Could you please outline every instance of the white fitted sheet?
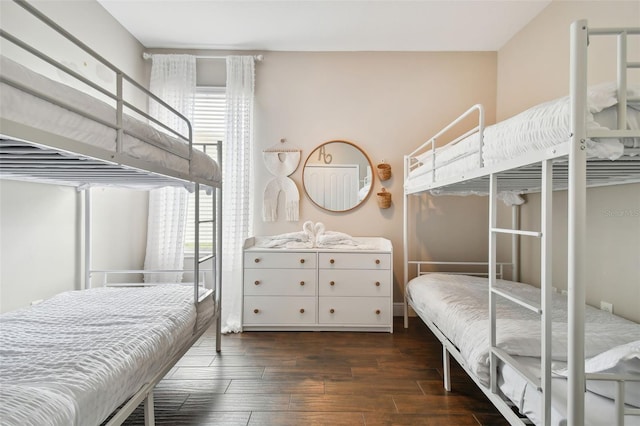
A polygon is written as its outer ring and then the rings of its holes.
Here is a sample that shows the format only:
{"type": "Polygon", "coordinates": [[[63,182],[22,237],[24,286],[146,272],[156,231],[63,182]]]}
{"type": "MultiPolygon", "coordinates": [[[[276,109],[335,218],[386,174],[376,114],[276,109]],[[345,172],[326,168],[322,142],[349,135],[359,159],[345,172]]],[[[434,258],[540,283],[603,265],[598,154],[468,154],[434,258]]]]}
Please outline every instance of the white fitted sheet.
{"type": "Polygon", "coordinates": [[[103,288],[62,293],[36,306],[0,315],[0,399],[0,417],[3,425],[98,425],[121,404],[158,373],[193,337],[197,316],[200,325],[213,314],[212,300],[195,308],[193,298],[193,287],[175,284],[148,287],[122,288],[103,288]]]}
{"type": "MultiPolygon", "coordinates": [[[[499,371],[500,377],[498,384],[503,394],[509,398],[523,414],[536,424],[541,424],[541,408],[542,394],[533,386],[520,376],[517,371],[507,364],[500,363],[499,371]]],[[[610,426],[615,418],[615,406],[611,400],[591,392],[585,392],[585,426],[610,426]]],[[[563,378],[552,378],[552,386],[551,426],[567,426],[567,380],[563,378]]],[[[517,361],[522,365],[533,375],[539,377],[540,367],[540,359],[529,357],[516,357],[517,361]]],[[[640,416],[626,415],[625,420],[625,426],[640,426],[640,416]]]]}
{"type": "MultiPolygon", "coordinates": [[[[413,307],[420,316],[435,324],[460,351],[470,370],[486,385],[489,379],[489,346],[488,279],[480,277],[436,273],[420,276],[410,281],[407,287],[407,293],[413,307]]],[[[514,303],[498,298],[497,309],[497,345],[512,356],[540,357],[540,316],[514,303]]],[[[593,357],[614,347],[640,340],[640,325],[586,305],[585,318],[585,356],[593,357]]],[[[552,360],[557,361],[567,361],[567,314],[568,308],[566,296],[553,293],[552,322],[552,360]]],[[[526,300],[539,302],[539,289],[530,285],[503,280],[497,280],[497,287],[516,294],[526,300]]]]}
{"type": "MultiPolygon", "coordinates": [[[[434,325],[457,347],[465,361],[465,365],[484,385],[488,387],[489,375],[488,279],[478,277],[434,273],[421,276],[410,281],[407,287],[407,295],[412,307],[422,319],[434,325]]],[[[521,307],[498,297],[497,310],[497,344],[519,361],[535,376],[540,376],[540,329],[539,316],[521,307]]],[[[640,325],[587,306],[585,316],[586,320],[585,351],[587,357],[593,357],[612,347],[636,341],[640,338],[640,325]]],[[[536,424],[540,423],[541,394],[512,367],[500,362],[498,383],[503,394],[512,401],[519,410],[536,424]]],[[[553,327],[552,358],[555,364],[561,366],[566,359],[567,346],[566,297],[555,293],[553,299],[553,327]]],[[[587,391],[586,398],[586,424],[603,426],[611,424],[613,417],[613,400],[587,391]]],[[[565,378],[554,378],[552,385],[552,425],[567,426],[567,382],[565,378]]],[[[539,300],[539,289],[524,284],[498,280],[498,287],[519,295],[528,300],[539,300]]],[[[640,425],[640,416],[626,416],[626,425],[640,425]]]]}
{"type": "MultiPolygon", "coordinates": [[[[115,152],[116,148],[116,133],[114,129],[4,83],[0,83],[0,115],[4,118],[77,141],[115,152]]],[[[0,69],[3,76],[9,78],[61,102],[75,107],[91,114],[109,123],[116,123],[116,110],[105,102],[64,84],[54,81],[23,66],[4,56],[0,56],[0,69]]],[[[163,150],[130,135],[123,137],[123,151],[133,157],[151,162],[172,170],[189,174],[189,161],[177,155],[163,150]]],[[[189,148],[187,143],[158,130],[150,125],[132,117],[124,115],[123,127],[153,141],[163,147],[170,148],[184,156],[188,156],[189,148]]],[[[209,155],[197,150],[193,150],[192,175],[214,183],[221,183],[221,173],[219,165],[209,155]]]]}
{"type": "MultiPolygon", "coordinates": [[[[569,141],[570,102],[568,96],[535,106],[515,116],[485,128],[482,158],[485,166],[496,165],[503,161],[521,156],[533,151],[545,149],[569,141]]],[[[436,148],[435,182],[453,176],[461,177],[465,172],[480,168],[480,141],[476,132],[453,145],[436,148]]],[[[605,84],[589,89],[589,112],[586,120],[588,129],[614,129],[617,121],[617,101],[615,97],[615,87],[610,84],[605,84]]],[[[625,148],[640,148],[640,138],[604,138],[587,141],[587,155],[591,158],[602,158],[614,160],[623,155],[625,148]]],[[[418,165],[411,170],[404,186],[408,191],[434,182],[433,163],[430,153],[423,153],[415,157],[418,165]]],[[[640,106],[631,104],[627,109],[628,129],[640,129],[640,106]]],[[[631,95],[640,91],[634,88],[631,95]]]]}

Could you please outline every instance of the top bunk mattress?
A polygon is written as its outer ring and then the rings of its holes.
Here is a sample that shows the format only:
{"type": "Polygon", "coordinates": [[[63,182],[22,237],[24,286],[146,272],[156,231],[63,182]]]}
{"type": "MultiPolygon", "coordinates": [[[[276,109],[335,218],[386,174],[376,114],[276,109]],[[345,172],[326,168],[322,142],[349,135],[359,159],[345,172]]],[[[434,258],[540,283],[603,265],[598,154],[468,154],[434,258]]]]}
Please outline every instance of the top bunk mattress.
{"type": "MultiPolygon", "coordinates": [[[[561,144],[570,142],[570,97],[564,97],[537,105],[508,119],[486,127],[481,137],[480,133],[476,132],[457,142],[420,153],[413,158],[413,165],[405,182],[406,192],[412,192],[423,186],[450,178],[463,176],[466,172],[480,168],[498,165],[502,162],[561,144]]],[[[617,91],[613,82],[591,87],[587,93],[588,111],[586,119],[587,129],[603,131],[615,129],[617,125],[617,91]]],[[[629,102],[627,108],[627,129],[638,131],[638,137],[620,138],[593,138],[586,141],[588,158],[615,160],[624,155],[627,149],[640,148],[640,104],[629,102]]],[[[640,87],[628,89],[629,98],[637,98],[640,93],[640,87]]]]}
{"type": "Polygon", "coordinates": [[[122,403],[148,382],[193,338],[197,320],[201,327],[207,323],[203,315],[210,319],[213,311],[209,306],[202,311],[194,305],[193,287],[175,284],[147,287],[125,288],[101,288],[63,293],[32,307],[0,315],[0,396],[3,402],[0,406],[0,416],[3,425],[51,424],[56,425],[98,425],[122,403]]]}
{"type": "MultiPolygon", "coordinates": [[[[5,82],[0,82],[0,117],[47,133],[72,140],[81,149],[84,144],[116,154],[116,109],[101,100],[67,85],[52,80],[4,56],[0,56],[0,69],[2,78],[28,88],[40,95],[37,96],[5,82]],[[96,119],[88,118],[60,105],[66,105],[90,115],[96,119]],[[54,99],[55,103],[51,102],[45,98],[54,99]]],[[[169,173],[178,173],[180,177],[198,178],[213,186],[219,186],[221,181],[221,170],[216,161],[204,152],[194,149],[190,169],[188,144],[136,118],[123,114],[123,125],[124,133],[122,151],[126,155],[160,167],[169,173]]],[[[31,143],[29,132],[22,135],[7,135],[0,129],[1,137],[7,139],[15,138],[31,143]]]]}

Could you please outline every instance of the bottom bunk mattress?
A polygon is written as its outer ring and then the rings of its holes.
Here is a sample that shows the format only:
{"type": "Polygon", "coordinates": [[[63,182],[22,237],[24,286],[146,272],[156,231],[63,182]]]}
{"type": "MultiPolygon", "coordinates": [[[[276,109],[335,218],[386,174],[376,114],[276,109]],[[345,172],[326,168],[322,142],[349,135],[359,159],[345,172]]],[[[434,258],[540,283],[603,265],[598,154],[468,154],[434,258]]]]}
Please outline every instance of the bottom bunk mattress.
{"type": "MultiPolygon", "coordinates": [[[[501,392],[510,399],[520,412],[537,425],[542,424],[542,393],[534,386],[523,378],[514,368],[507,364],[500,363],[499,370],[500,377],[498,382],[501,392]]],[[[595,382],[589,381],[587,387],[593,390],[585,393],[585,426],[607,426],[615,424],[616,408],[612,401],[614,393],[612,389],[602,389],[602,385],[613,387],[612,383],[604,382],[599,383],[597,387],[595,382]]],[[[551,386],[552,398],[551,417],[550,426],[567,426],[568,400],[567,402],[568,386],[567,379],[560,377],[553,377],[551,386]]],[[[516,357],[515,359],[529,372],[534,375],[539,375],[540,369],[540,358],[528,357],[516,357]]],[[[637,402],[638,389],[640,385],[636,381],[635,385],[627,384],[627,400],[632,399],[637,402]],[[630,391],[629,386],[634,386],[635,388],[630,391]]],[[[640,416],[627,415],[624,419],[624,426],[640,426],[640,416]]]]}
{"type": "MultiPolygon", "coordinates": [[[[465,362],[465,368],[487,387],[489,382],[490,337],[489,330],[489,295],[487,279],[473,276],[434,273],[420,276],[410,281],[407,287],[407,297],[412,307],[427,324],[435,327],[455,345],[465,362]]],[[[633,366],[631,374],[640,374],[640,325],[586,305],[585,318],[585,345],[586,365],[593,364],[614,351],[626,350],[626,360],[633,366]]],[[[527,365],[538,363],[532,372],[540,377],[541,334],[540,317],[531,311],[499,297],[497,303],[497,346],[518,359],[533,359],[527,365]]],[[[567,328],[568,308],[566,296],[554,292],[552,304],[552,361],[559,372],[567,364],[567,328]]],[[[508,373],[500,377],[502,390],[517,406],[523,407],[525,403],[521,399],[527,391],[526,381],[509,366],[502,366],[500,371],[508,373]],[[514,378],[518,379],[517,383],[510,382],[514,378]]],[[[531,302],[540,302],[540,290],[530,285],[497,279],[496,287],[531,302]]],[[[640,405],[640,401],[636,401],[640,382],[627,384],[627,395],[632,395],[634,400],[626,402],[640,405]]],[[[562,378],[553,379],[553,395],[566,387],[566,380],[562,378]]],[[[557,417],[562,418],[563,409],[559,408],[557,417]]],[[[529,395],[535,388],[529,387],[529,395]]],[[[563,424],[561,420],[553,424],[563,424]]]]}
{"type": "Polygon", "coordinates": [[[145,384],[151,381],[192,339],[197,326],[207,325],[214,312],[211,296],[197,306],[194,303],[193,286],[168,284],[149,287],[108,288],[65,292],[35,306],[0,315],[0,399],[0,417],[2,425],[98,425],[145,384]]]}

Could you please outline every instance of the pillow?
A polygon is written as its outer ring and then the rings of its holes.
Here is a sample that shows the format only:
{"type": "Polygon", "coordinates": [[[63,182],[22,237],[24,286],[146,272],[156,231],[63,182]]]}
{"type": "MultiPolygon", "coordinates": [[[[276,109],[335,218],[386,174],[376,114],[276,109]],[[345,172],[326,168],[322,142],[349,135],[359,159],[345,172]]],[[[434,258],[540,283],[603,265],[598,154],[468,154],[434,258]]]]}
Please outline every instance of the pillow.
{"type": "MultiPolygon", "coordinates": [[[[589,112],[596,113],[601,111],[618,103],[617,98],[617,85],[613,82],[608,82],[588,87],[587,92],[587,100],[589,112]]],[[[634,86],[627,86],[627,98],[634,98],[640,96],[640,87],[634,86]]]]}
{"type": "MultiPolygon", "coordinates": [[[[625,376],[633,376],[637,379],[640,380],[640,340],[615,347],[594,357],[590,358],[585,361],[585,371],[588,373],[608,373],[617,374],[625,376]]],[[[611,381],[593,380],[587,380],[587,389],[592,392],[611,399],[615,399],[615,382],[611,381]]],[[[640,407],[640,381],[626,381],[625,384],[625,402],[636,407],[640,407]]]]}

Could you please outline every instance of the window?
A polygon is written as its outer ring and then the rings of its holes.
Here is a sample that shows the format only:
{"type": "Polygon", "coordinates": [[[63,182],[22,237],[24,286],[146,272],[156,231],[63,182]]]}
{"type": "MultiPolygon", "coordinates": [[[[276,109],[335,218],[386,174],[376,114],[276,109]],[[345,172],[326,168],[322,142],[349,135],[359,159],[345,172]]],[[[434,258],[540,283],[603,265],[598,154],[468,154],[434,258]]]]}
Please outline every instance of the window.
{"type": "MultiPolygon", "coordinates": [[[[214,143],[223,140],[225,131],[225,119],[226,97],[224,87],[198,87],[196,93],[193,121],[192,120],[194,149],[200,149],[214,158],[218,158],[214,143]]],[[[194,231],[195,213],[195,195],[189,193],[184,253],[193,253],[195,248],[195,235],[194,231]]],[[[211,252],[214,229],[214,223],[201,223],[200,228],[200,249],[201,253],[211,252]]],[[[210,220],[213,216],[213,197],[201,190],[200,199],[200,220],[210,220]]]]}

